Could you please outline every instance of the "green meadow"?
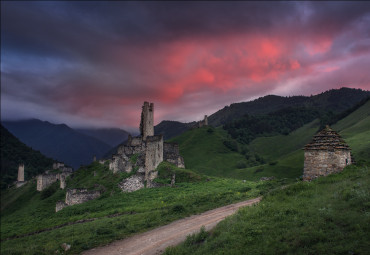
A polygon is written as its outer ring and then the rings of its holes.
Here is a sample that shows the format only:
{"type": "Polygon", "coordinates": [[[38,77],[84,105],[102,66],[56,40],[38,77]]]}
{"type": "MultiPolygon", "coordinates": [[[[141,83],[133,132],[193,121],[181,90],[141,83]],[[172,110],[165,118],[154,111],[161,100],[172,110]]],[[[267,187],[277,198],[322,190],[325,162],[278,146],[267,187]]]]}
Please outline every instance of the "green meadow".
{"type": "Polygon", "coordinates": [[[180,246],[167,248],[165,255],[206,254],[336,254],[369,254],[370,214],[370,164],[360,166],[348,166],[343,172],[319,178],[311,182],[298,182],[274,191],[267,193],[257,206],[241,208],[237,214],[229,217],[216,226],[212,231],[208,232],[202,230],[197,234],[190,236],[180,246]]]}
{"type": "Polygon", "coordinates": [[[65,190],[59,189],[59,182],[41,192],[36,191],[36,184],[35,179],[19,189],[11,188],[2,194],[1,229],[1,254],[53,254],[57,251],[62,252],[61,243],[70,243],[72,247],[68,254],[75,254],[87,249],[106,244],[113,241],[166,224],[178,219],[235,202],[256,197],[272,187],[254,182],[244,182],[240,180],[201,176],[189,170],[183,170],[166,163],[159,165],[159,182],[168,182],[169,173],[175,172],[180,182],[173,187],[167,187],[144,189],[130,193],[122,193],[118,188],[117,183],[124,177],[113,173],[97,162],[81,169],[71,178],[67,179],[68,188],[77,187],[102,189],[103,193],[100,198],[78,205],[67,207],[56,213],[54,203],[65,198],[65,190]]]}
{"type": "Polygon", "coordinates": [[[176,185],[149,189],[143,189],[130,193],[122,193],[117,184],[131,174],[124,173],[113,174],[107,166],[95,162],[90,165],[82,167],[67,179],[67,188],[84,188],[102,191],[100,198],[78,205],[70,206],[56,213],[55,206],[57,201],[64,200],[66,191],[59,189],[58,182],[41,192],[37,192],[35,178],[19,189],[13,187],[1,192],[1,254],[73,254],[167,224],[175,220],[232,203],[265,195],[260,205],[240,210],[238,214],[227,219],[210,232],[202,231],[197,235],[190,236],[185,243],[167,250],[165,254],[369,254],[369,202],[370,114],[370,103],[368,102],[332,126],[349,144],[359,166],[349,166],[342,173],[320,178],[310,183],[300,181],[303,168],[304,153],[302,149],[319,129],[320,123],[315,120],[288,134],[257,138],[247,145],[239,143],[230,137],[224,129],[208,127],[192,129],[169,141],[178,143],[187,169],[179,169],[168,163],[162,162],[158,167],[159,177],[154,181],[164,184],[170,184],[172,175],[176,174],[176,185]],[[64,243],[71,244],[71,249],[66,252],[60,246],[64,243]],[[273,181],[260,181],[260,177],[273,177],[273,181]]]}

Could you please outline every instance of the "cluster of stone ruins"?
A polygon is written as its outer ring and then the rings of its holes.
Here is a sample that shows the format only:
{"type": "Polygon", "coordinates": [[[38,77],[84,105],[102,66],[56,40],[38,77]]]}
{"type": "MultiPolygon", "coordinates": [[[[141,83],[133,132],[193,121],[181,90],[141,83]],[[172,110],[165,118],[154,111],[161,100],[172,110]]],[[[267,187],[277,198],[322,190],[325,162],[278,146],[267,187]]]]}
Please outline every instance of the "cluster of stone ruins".
{"type": "MultiPolygon", "coordinates": [[[[116,153],[109,162],[109,168],[113,173],[124,172],[133,174],[119,183],[119,187],[125,192],[132,192],[146,187],[149,188],[160,186],[154,180],[158,175],[156,169],[161,162],[166,161],[174,164],[180,168],[185,168],[184,161],[179,152],[179,146],[176,144],[163,142],[163,135],[154,135],[154,128],[153,121],[154,107],[153,103],[144,102],[142,109],[140,127],[140,136],[136,137],[129,136],[126,144],[119,147],[116,153]]],[[[337,133],[327,126],[327,127],[314,136],[312,142],[308,144],[304,147],[304,163],[303,180],[309,181],[320,176],[325,176],[332,173],[342,171],[344,167],[352,163],[350,148],[337,133]]],[[[41,191],[48,187],[52,184],[59,180],[61,189],[65,189],[66,185],[66,178],[74,172],[71,168],[65,167],[63,163],[53,163],[53,170],[49,170],[42,174],[37,176],[37,190],[41,191]]],[[[59,201],[56,205],[56,212],[67,206],[82,203],[96,198],[101,195],[100,191],[83,189],[67,189],[65,201],[59,201]]],[[[25,184],[24,175],[24,164],[20,164],[18,171],[18,179],[15,186],[19,187],[25,184]]],[[[209,122],[206,115],[203,121],[198,122],[198,127],[207,126],[209,122]]],[[[175,174],[170,182],[172,186],[175,182],[175,174]]],[[[100,160],[99,163],[104,164],[105,160],[100,160]]]]}
{"type": "MultiPolygon", "coordinates": [[[[132,192],[146,187],[148,188],[157,187],[160,185],[153,181],[158,175],[156,168],[161,162],[166,161],[174,164],[180,168],[185,168],[184,161],[179,152],[179,145],[171,143],[165,143],[163,140],[163,135],[154,135],[154,107],[153,103],[144,102],[141,115],[140,130],[141,135],[137,137],[129,136],[125,145],[118,147],[117,152],[112,158],[109,163],[109,168],[113,173],[124,172],[133,174],[119,183],[119,187],[125,192],[132,192]]],[[[88,191],[85,189],[67,189],[65,201],[59,201],[56,205],[56,212],[67,206],[82,203],[100,196],[100,191],[88,191]]],[[[171,183],[173,185],[175,181],[175,176],[173,176],[171,183]]],[[[106,161],[98,161],[103,164],[106,161]]]]}
{"type": "Polygon", "coordinates": [[[73,171],[72,168],[66,167],[65,167],[64,163],[54,163],[53,166],[53,170],[49,170],[44,173],[37,176],[37,191],[41,191],[48,187],[52,184],[59,180],[60,182],[60,188],[63,189],[66,187],[66,178],[70,175],[71,175],[73,171]]]}
{"type": "Polygon", "coordinates": [[[113,155],[112,159],[109,165],[109,169],[113,171],[113,173],[120,172],[132,173],[134,170],[135,174],[121,182],[120,187],[123,191],[130,192],[143,188],[146,183],[146,187],[154,187],[158,184],[152,181],[157,177],[158,173],[155,170],[162,161],[167,161],[174,164],[180,168],[185,168],[184,161],[179,152],[179,148],[177,144],[167,143],[163,141],[163,135],[154,135],[154,127],[153,123],[154,107],[153,103],[144,102],[142,109],[140,127],[140,131],[141,135],[137,137],[133,137],[129,136],[126,145],[120,146],[117,151],[117,154],[113,155]]]}

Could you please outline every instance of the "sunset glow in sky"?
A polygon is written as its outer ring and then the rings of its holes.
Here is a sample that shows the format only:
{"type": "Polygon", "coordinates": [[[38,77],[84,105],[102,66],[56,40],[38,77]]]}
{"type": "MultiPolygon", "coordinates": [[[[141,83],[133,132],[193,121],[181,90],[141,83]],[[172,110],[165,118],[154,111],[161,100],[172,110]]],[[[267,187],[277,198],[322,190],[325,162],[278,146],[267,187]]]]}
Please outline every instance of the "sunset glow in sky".
{"type": "Polygon", "coordinates": [[[16,2],[1,2],[1,119],[14,119],[37,118],[57,123],[64,123],[73,127],[80,126],[118,127],[131,130],[138,128],[142,101],[155,102],[155,125],[164,120],[176,120],[185,122],[202,119],[205,114],[209,115],[229,104],[253,99],[270,94],[286,96],[316,94],[332,88],[349,87],[370,90],[370,2],[242,2],[210,2],[96,2],[61,2],[16,2]]]}

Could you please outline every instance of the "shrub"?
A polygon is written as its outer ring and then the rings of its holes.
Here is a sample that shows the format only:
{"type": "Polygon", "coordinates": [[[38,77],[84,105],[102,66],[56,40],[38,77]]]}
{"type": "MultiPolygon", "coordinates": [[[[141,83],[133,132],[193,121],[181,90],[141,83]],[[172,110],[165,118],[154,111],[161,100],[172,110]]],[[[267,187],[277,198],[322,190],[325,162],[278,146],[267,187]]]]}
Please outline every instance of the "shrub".
{"type": "Polygon", "coordinates": [[[207,231],[206,231],[204,226],[202,226],[199,233],[188,236],[185,242],[186,247],[187,246],[191,246],[197,244],[199,244],[205,241],[205,240],[208,236],[209,235],[207,231]]]}
{"type": "Polygon", "coordinates": [[[209,127],[207,130],[207,132],[211,134],[214,133],[214,128],[213,127],[209,127]]]}
{"type": "Polygon", "coordinates": [[[261,172],[265,169],[263,167],[259,167],[253,172],[256,173],[261,172]]]}
{"type": "Polygon", "coordinates": [[[47,188],[42,191],[40,196],[42,200],[43,200],[51,196],[57,191],[57,186],[55,185],[53,185],[47,188]]]}
{"type": "Polygon", "coordinates": [[[236,165],[237,168],[240,169],[246,168],[246,163],[243,161],[238,161],[236,165]]]}
{"type": "Polygon", "coordinates": [[[173,211],[171,212],[177,213],[181,213],[186,211],[186,210],[184,206],[180,204],[177,204],[173,206],[171,210],[173,211]]]}
{"type": "Polygon", "coordinates": [[[223,143],[226,147],[232,151],[238,152],[238,145],[236,141],[232,140],[225,140],[223,143]]]}
{"type": "Polygon", "coordinates": [[[136,164],[138,158],[138,154],[134,154],[130,159],[130,160],[132,164],[136,164]]]}

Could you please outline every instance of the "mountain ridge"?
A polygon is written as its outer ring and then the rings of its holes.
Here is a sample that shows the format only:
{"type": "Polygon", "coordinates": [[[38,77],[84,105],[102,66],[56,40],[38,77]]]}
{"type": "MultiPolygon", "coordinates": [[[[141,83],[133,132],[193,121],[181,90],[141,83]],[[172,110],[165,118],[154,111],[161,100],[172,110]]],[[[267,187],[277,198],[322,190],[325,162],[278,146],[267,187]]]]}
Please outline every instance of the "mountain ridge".
{"type": "Polygon", "coordinates": [[[0,125],[1,129],[1,173],[0,177],[1,181],[1,189],[6,188],[10,184],[17,180],[18,166],[22,162],[25,166],[25,179],[28,180],[29,178],[41,173],[50,168],[55,160],[45,156],[40,152],[34,150],[22,142],[16,137],[12,134],[2,125],[0,125]]]}
{"type": "Polygon", "coordinates": [[[31,120],[15,121],[3,121],[2,123],[11,133],[28,146],[38,150],[46,156],[54,158],[67,164],[76,169],[81,165],[90,163],[95,155],[99,158],[103,156],[105,152],[109,150],[111,146],[93,137],[82,134],[69,127],[65,124],[53,124],[47,121],[43,121],[35,119],[29,119],[31,120]]]}
{"type": "MultiPolygon", "coordinates": [[[[352,107],[362,100],[370,96],[370,91],[365,91],[365,90],[342,87],[343,88],[329,90],[316,95],[306,96],[299,95],[297,96],[289,96],[287,97],[275,95],[267,95],[251,101],[230,104],[208,116],[208,121],[209,125],[216,127],[240,118],[246,114],[253,115],[268,114],[289,107],[300,107],[298,106],[313,108],[322,111],[332,112],[336,114],[346,110],[352,107]]],[[[170,139],[178,135],[191,128],[189,123],[176,122],[176,130],[171,130],[174,124],[170,121],[163,121],[155,127],[156,133],[160,133],[164,135],[165,139],[170,139]]]]}

